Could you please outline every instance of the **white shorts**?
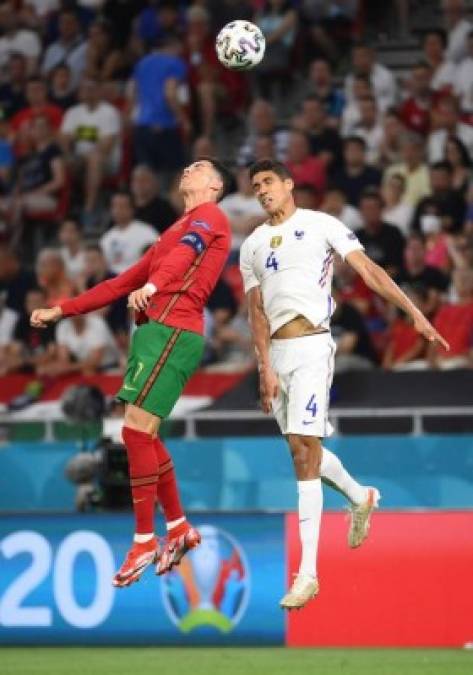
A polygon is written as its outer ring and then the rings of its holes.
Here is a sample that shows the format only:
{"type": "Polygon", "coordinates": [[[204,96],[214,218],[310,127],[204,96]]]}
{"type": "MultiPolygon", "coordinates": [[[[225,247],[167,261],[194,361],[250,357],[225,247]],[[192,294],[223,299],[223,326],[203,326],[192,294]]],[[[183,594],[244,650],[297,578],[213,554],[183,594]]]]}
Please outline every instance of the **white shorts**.
{"type": "Polygon", "coordinates": [[[290,434],[298,434],[322,438],[332,434],[333,428],[328,419],[329,397],[333,376],[336,345],[329,332],[289,339],[275,339],[271,340],[270,357],[272,367],[278,376],[280,385],[278,397],[272,400],[272,409],[283,435],[290,434]]]}

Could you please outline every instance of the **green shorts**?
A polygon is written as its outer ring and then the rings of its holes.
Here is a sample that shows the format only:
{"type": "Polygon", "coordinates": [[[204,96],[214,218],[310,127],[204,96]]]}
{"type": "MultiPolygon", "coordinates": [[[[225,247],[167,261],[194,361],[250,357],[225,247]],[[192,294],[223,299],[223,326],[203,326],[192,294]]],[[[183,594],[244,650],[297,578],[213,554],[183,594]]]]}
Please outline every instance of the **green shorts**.
{"type": "Polygon", "coordinates": [[[133,333],[123,385],[117,395],[119,399],[135,405],[160,418],[167,418],[181,394],[187,381],[199,366],[204,351],[204,337],[196,333],[178,328],[173,328],[154,321],[151,321],[138,327],[133,333]]]}

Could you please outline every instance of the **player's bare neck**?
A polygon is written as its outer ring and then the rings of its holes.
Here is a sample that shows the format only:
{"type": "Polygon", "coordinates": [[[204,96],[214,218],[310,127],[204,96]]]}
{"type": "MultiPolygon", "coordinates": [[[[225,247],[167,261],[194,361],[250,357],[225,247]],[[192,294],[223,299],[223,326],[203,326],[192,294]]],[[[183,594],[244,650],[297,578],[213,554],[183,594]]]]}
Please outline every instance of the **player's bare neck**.
{"type": "Polygon", "coordinates": [[[189,192],[183,194],[184,206],[184,212],[186,213],[200,205],[208,202],[215,201],[215,192],[210,190],[205,190],[203,191],[189,192]]]}
{"type": "Polygon", "coordinates": [[[284,204],[281,208],[274,212],[270,214],[269,220],[271,225],[277,225],[281,224],[290,218],[294,213],[296,209],[294,202],[287,203],[289,204],[284,204]]]}

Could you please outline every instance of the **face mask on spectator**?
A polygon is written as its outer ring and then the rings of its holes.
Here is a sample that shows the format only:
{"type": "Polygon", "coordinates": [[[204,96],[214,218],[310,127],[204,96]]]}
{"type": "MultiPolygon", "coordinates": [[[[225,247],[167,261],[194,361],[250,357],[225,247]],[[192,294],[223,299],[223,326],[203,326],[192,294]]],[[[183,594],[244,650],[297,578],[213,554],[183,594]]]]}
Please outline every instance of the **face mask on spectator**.
{"type": "Polygon", "coordinates": [[[441,229],[441,222],[440,218],[436,215],[430,214],[426,214],[421,216],[420,220],[420,224],[422,232],[426,235],[439,233],[441,229]]]}

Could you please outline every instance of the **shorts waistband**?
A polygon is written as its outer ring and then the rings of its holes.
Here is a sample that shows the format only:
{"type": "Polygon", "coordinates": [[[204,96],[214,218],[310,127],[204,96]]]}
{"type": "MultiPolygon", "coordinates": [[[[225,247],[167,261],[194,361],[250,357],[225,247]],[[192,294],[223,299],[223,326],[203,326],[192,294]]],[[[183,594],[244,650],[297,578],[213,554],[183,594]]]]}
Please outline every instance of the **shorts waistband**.
{"type": "Polygon", "coordinates": [[[312,340],[319,340],[325,337],[331,337],[331,331],[327,329],[327,330],[322,331],[306,335],[303,335],[292,338],[271,338],[270,345],[276,347],[281,347],[285,345],[299,343],[300,345],[301,340],[305,341],[312,340]]]}

